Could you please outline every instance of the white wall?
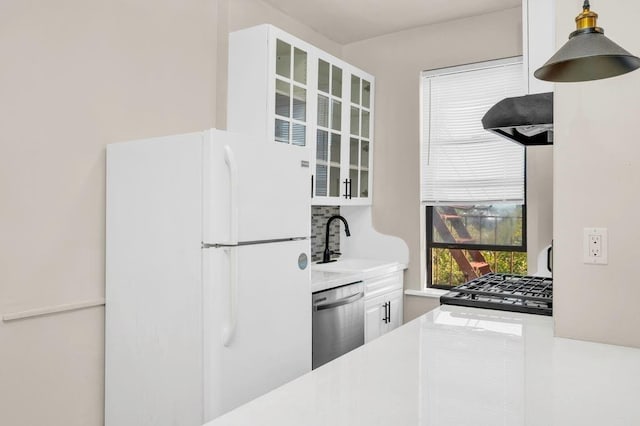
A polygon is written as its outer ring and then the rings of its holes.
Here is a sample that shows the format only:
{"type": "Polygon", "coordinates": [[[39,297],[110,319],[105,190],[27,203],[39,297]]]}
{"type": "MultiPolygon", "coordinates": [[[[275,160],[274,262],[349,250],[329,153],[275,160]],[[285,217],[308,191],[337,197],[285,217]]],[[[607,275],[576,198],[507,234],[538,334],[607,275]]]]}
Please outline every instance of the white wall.
{"type": "MultiPolygon", "coordinates": [[[[130,0],[123,2],[88,0],[36,1],[3,0],[0,5],[0,152],[0,314],[104,297],[104,230],[105,144],[115,141],[202,129],[215,125],[216,55],[216,1],[130,0]]],[[[104,309],[101,307],[13,322],[0,322],[0,424],[9,426],[36,425],[86,426],[103,424],[104,309]]]]}
{"type": "MultiPolygon", "coordinates": [[[[0,8],[0,104],[0,314],[104,298],[104,146],[110,142],[204,129],[212,126],[225,127],[227,31],[268,21],[339,56],[341,47],[258,0],[128,0],[124,2],[91,0],[34,1],[2,0],[0,8]]],[[[96,308],[0,324],[0,425],[92,426],[102,424],[104,373],[104,308],[96,308]]]]}
{"type": "Polygon", "coordinates": [[[535,274],[538,270],[538,257],[552,241],[553,229],[553,146],[532,146],[526,148],[526,157],[527,191],[526,195],[527,209],[527,257],[529,274],[535,274]]]}
{"type": "MultiPolygon", "coordinates": [[[[640,322],[638,270],[640,231],[637,221],[640,202],[637,192],[640,181],[640,146],[638,142],[638,118],[640,111],[640,71],[600,81],[556,85],[555,109],[554,196],[554,312],[557,336],[640,347],[640,322]],[[605,266],[586,265],[582,261],[584,227],[608,227],[609,264],[605,266]]],[[[599,2],[592,7],[600,16],[598,24],[603,27],[607,36],[635,55],[640,55],[640,39],[637,35],[637,18],[640,14],[640,3],[628,0],[599,2]]],[[[580,11],[578,2],[561,2],[557,3],[557,39],[559,47],[574,28],[574,18],[580,11]]]]}
{"type": "Polygon", "coordinates": [[[345,60],[376,76],[376,104],[374,157],[373,210],[373,224],[380,233],[401,237],[408,244],[410,253],[409,269],[405,275],[405,288],[419,289],[424,281],[419,269],[423,261],[420,249],[421,228],[420,223],[419,179],[420,173],[420,118],[419,94],[420,71],[519,55],[522,53],[521,8],[515,8],[495,13],[418,28],[347,45],[343,49],[345,60]]]}
{"type": "Polygon", "coordinates": [[[403,323],[406,323],[421,316],[425,313],[437,308],[440,304],[438,297],[431,297],[411,295],[405,295],[404,297],[403,314],[403,323]]]}
{"type": "MultiPolygon", "coordinates": [[[[526,149],[527,195],[527,248],[528,274],[541,273],[538,263],[538,258],[542,251],[545,260],[542,270],[546,275],[547,271],[545,248],[552,242],[553,228],[553,146],[534,146],[526,149]]],[[[527,84],[529,93],[542,93],[554,90],[554,84],[536,79],[533,75],[534,71],[545,63],[555,53],[555,8],[556,0],[522,0],[523,16],[523,32],[525,40],[523,47],[523,60],[526,67],[527,77],[527,84]]]]}

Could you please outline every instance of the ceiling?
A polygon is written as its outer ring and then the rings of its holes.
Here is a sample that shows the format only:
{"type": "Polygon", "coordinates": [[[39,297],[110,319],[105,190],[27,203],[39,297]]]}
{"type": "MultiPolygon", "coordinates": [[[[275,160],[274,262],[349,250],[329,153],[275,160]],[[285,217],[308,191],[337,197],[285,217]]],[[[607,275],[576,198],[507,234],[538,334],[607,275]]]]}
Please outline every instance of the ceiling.
{"type": "Polygon", "coordinates": [[[521,0],[263,0],[271,5],[339,44],[346,44],[420,26],[484,14],[521,6],[521,0]]]}

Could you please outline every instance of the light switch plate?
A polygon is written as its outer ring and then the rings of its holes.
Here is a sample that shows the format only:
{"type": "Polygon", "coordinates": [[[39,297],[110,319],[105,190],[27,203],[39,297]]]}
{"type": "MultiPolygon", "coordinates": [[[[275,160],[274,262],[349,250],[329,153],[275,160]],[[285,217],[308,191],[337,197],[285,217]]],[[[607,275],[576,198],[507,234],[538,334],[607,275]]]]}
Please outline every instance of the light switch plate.
{"type": "Polygon", "coordinates": [[[584,228],[583,245],[584,258],[583,261],[587,264],[593,264],[604,265],[608,264],[608,247],[607,228],[593,228],[584,228]]]}

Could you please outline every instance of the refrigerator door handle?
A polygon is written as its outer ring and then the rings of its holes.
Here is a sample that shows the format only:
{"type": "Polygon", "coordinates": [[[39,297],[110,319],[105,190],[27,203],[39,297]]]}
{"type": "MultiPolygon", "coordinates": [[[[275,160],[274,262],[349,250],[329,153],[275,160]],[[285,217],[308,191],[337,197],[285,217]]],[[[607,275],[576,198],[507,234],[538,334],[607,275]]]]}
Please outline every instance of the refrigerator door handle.
{"type": "Polygon", "coordinates": [[[230,231],[229,236],[231,245],[237,244],[238,240],[238,172],[237,163],[233,151],[229,145],[224,145],[224,155],[225,161],[230,173],[230,205],[229,203],[230,211],[230,231]]]}
{"type": "Polygon", "coordinates": [[[228,316],[227,321],[222,331],[223,344],[225,347],[229,347],[236,331],[237,325],[237,306],[238,302],[237,293],[238,282],[237,259],[237,248],[224,249],[229,252],[229,275],[228,288],[229,292],[228,305],[228,316]]]}

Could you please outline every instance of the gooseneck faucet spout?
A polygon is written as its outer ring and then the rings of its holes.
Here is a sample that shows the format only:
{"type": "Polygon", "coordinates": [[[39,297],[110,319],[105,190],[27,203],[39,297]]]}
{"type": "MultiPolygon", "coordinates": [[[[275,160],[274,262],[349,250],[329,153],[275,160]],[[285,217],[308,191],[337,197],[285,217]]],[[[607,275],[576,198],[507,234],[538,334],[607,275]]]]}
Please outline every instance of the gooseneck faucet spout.
{"type": "Polygon", "coordinates": [[[323,255],[323,259],[321,263],[326,263],[330,262],[331,252],[329,249],[329,237],[330,225],[332,221],[338,219],[342,221],[344,225],[346,237],[350,237],[350,232],[348,224],[345,218],[339,215],[332,215],[328,220],[326,224],[326,230],[325,249],[323,255]]]}

